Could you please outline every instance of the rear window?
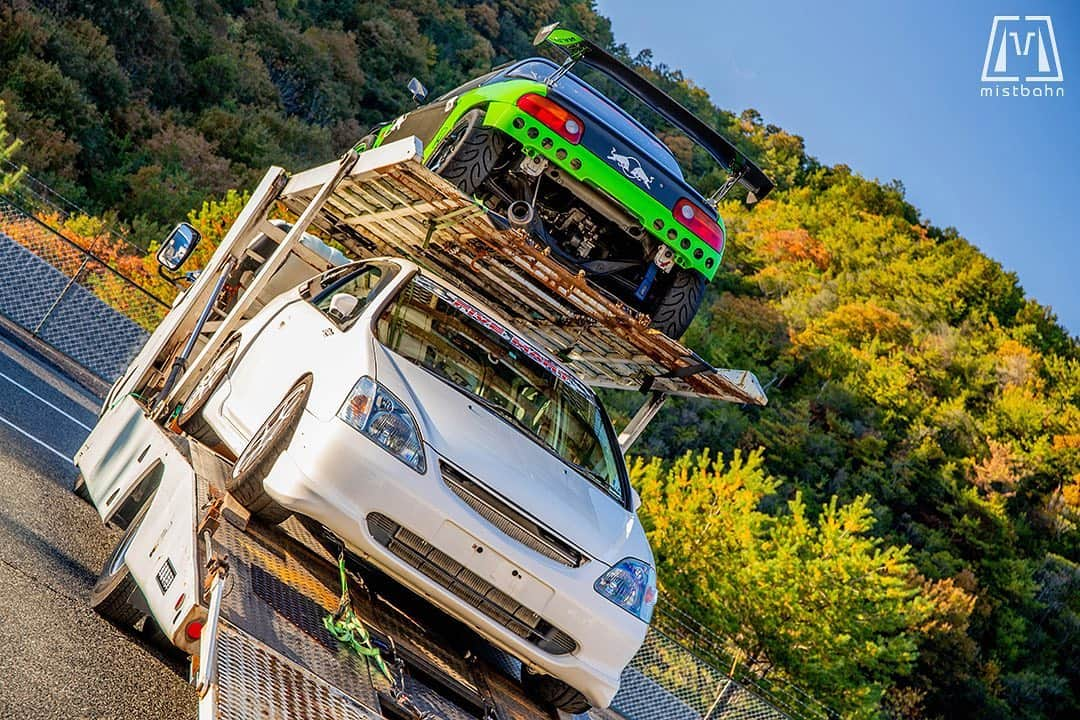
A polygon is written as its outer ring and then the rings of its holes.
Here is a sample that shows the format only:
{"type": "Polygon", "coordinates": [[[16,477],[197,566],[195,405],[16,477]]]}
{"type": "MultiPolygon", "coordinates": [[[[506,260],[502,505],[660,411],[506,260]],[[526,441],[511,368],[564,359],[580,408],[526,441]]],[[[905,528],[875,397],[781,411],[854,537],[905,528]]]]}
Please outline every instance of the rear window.
{"type": "MultiPolygon", "coordinates": [[[[593,87],[572,73],[568,73],[554,83],[554,90],[595,115],[604,123],[616,130],[679,179],[683,179],[683,173],[676,159],[668,147],[630,115],[593,87]]],[[[527,61],[508,72],[508,76],[544,82],[555,70],[556,66],[547,61],[536,59],[527,61]]]]}

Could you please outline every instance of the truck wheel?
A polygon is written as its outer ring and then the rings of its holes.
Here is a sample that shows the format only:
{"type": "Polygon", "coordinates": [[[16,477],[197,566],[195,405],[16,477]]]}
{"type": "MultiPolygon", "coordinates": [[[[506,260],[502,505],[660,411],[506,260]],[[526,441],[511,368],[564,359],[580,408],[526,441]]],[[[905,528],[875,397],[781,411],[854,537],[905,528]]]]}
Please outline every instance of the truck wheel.
{"type": "Polygon", "coordinates": [[[291,441],[304,411],[312,383],[312,375],[307,375],[296,383],[274,409],[252,437],[238,458],[226,483],[226,489],[247,509],[269,524],[278,524],[289,518],[292,513],[273,500],[264,490],[263,481],[269,474],[275,462],[291,441]]]}
{"type": "Polygon", "coordinates": [[[652,314],[651,327],[660,331],[673,339],[677,340],[685,333],[698,310],[703,298],[706,282],[705,277],[695,270],[676,268],[670,285],[656,303],[652,314]]]}
{"type": "Polygon", "coordinates": [[[135,535],[150,504],[149,498],[140,513],[130,524],[104,564],[98,580],[91,591],[89,603],[92,608],[106,619],[121,627],[134,627],[145,614],[131,602],[131,598],[140,591],[133,579],[126,564],[126,556],[131,542],[135,535]]]}
{"type": "Polygon", "coordinates": [[[472,196],[491,172],[505,145],[505,138],[497,129],[481,125],[485,113],[484,109],[474,109],[465,113],[453,127],[435,150],[427,163],[428,167],[456,186],[462,193],[472,196]]]}
{"type": "Polygon", "coordinates": [[[177,423],[185,433],[201,443],[211,447],[219,445],[221,441],[202,414],[202,409],[221,383],[231,366],[239,347],[239,340],[234,340],[221,349],[206,372],[199,380],[183,404],[181,411],[177,418],[177,423]]]}
{"type": "Polygon", "coordinates": [[[591,705],[584,695],[564,682],[548,675],[535,673],[523,667],[521,677],[522,686],[528,696],[533,700],[542,705],[551,706],[570,714],[575,715],[585,713],[591,709],[591,705]]]}

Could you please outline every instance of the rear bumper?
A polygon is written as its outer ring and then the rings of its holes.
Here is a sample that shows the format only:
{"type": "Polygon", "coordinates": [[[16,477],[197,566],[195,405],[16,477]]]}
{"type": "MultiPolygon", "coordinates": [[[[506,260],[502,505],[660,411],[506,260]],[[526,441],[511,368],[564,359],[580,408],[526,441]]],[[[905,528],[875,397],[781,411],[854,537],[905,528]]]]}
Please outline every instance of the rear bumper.
{"type": "Polygon", "coordinates": [[[420,475],[336,418],[323,423],[306,411],[289,448],[278,460],[264,484],[269,495],[289,509],[315,519],[344,540],[349,547],[407,586],[531,667],[561,679],[583,693],[594,706],[607,707],[618,688],[620,673],[644,641],[647,625],[598,595],[591,586],[608,567],[594,559],[577,569],[562,565],[507,537],[462,502],[442,481],[436,454],[426,447],[428,471],[420,475]],[[573,639],[577,649],[565,654],[551,654],[524,638],[447,587],[416,567],[373,535],[368,518],[376,514],[388,518],[449,557],[472,574],[573,639]]]}
{"type": "Polygon", "coordinates": [[[696,270],[710,281],[718,271],[722,255],[675,220],[671,209],[666,206],[582,145],[572,144],[511,103],[491,102],[483,123],[497,128],[521,144],[527,153],[540,155],[563,172],[609,196],[640,222],[643,228],[674,252],[677,265],[696,270]]]}

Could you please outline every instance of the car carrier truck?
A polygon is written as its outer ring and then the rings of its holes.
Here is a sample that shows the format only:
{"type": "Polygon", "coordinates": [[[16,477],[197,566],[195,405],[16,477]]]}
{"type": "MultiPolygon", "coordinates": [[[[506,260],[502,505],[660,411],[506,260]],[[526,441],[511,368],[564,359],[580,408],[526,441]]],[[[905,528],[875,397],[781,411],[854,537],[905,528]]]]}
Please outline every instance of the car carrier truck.
{"type": "MultiPolygon", "coordinates": [[[[99,421],[76,456],[78,490],[106,521],[125,530],[93,590],[92,605],[118,624],[153,623],[168,642],[189,656],[202,718],[541,718],[557,712],[606,715],[623,667],[641,644],[657,592],[652,556],[636,516],[638,502],[621,458],[670,394],[760,405],[767,400],[751,372],[718,369],[649,325],[649,319],[570,271],[524,231],[491,223],[482,208],[424,166],[421,142],[409,137],[291,176],[279,167],[268,171],[208,263],[190,282],[106,398],[99,421]],[[594,389],[615,388],[642,393],[641,409],[616,435],[594,389]]],[[[165,273],[176,272],[200,238],[194,228],[181,224],[158,253],[165,273]]]]}

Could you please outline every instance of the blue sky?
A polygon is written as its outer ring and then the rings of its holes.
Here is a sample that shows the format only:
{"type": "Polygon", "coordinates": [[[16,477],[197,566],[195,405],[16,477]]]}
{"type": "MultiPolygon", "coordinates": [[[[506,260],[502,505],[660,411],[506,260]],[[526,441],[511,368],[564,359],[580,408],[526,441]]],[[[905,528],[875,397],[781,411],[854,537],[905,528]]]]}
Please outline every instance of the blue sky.
{"type": "Polygon", "coordinates": [[[933,225],[956,227],[964,237],[1017,275],[1027,293],[1051,308],[1073,335],[1080,335],[1080,85],[1080,2],[973,2],[832,2],[692,0],[598,0],[598,10],[611,19],[616,37],[633,51],[652,48],[655,60],[679,69],[709,92],[716,105],[737,112],[752,106],[768,121],[804,137],[808,152],[827,164],[845,163],[864,176],[903,181],[909,199],[933,225]],[[994,15],[1049,15],[1053,22],[1066,94],[1063,98],[980,98],[980,76],[994,15]]]}

